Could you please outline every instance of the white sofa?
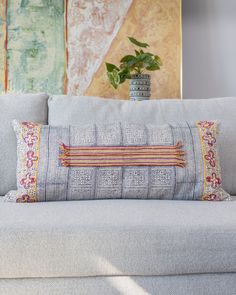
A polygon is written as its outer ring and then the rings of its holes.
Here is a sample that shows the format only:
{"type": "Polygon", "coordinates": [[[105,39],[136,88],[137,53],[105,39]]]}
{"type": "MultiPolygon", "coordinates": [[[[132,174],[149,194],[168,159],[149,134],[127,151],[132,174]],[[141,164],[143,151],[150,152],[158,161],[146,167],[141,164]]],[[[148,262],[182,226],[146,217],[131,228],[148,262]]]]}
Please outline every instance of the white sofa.
{"type": "MultiPolygon", "coordinates": [[[[232,295],[236,294],[236,202],[210,202],[158,200],[92,200],[86,201],[37,203],[33,204],[17,204],[0,201],[0,295],[95,295],[105,294],[118,295],[232,295]]],[[[45,124],[64,125],[103,121],[110,122],[115,121],[144,122],[161,123],[169,121],[176,121],[204,119],[216,119],[221,121],[220,148],[223,183],[224,188],[232,195],[236,195],[236,158],[235,154],[236,140],[236,98],[229,98],[202,100],[188,100],[184,101],[170,100],[143,102],[132,102],[80,97],[56,96],[49,99],[49,114],[47,108],[47,95],[12,95],[0,97],[1,116],[0,121],[0,190],[1,195],[15,188],[16,142],[9,122],[13,119],[38,121],[45,124]]]]}

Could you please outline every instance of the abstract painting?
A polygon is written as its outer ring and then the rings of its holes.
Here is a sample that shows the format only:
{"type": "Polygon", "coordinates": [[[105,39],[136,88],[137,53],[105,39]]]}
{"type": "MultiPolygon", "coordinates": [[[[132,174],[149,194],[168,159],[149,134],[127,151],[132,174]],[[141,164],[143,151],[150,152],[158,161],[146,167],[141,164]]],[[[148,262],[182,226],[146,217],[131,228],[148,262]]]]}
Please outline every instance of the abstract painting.
{"type": "Polygon", "coordinates": [[[105,62],[117,63],[124,54],[134,51],[128,40],[127,35],[150,44],[150,49],[161,57],[163,61],[162,70],[152,73],[152,98],[175,98],[181,96],[181,0],[46,0],[0,0],[0,92],[46,92],[52,94],[68,93],[74,95],[91,95],[128,99],[128,83],[122,84],[118,90],[114,90],[107,81],[105,62]]]}
{"type": "Polygon", "coordinates": [[[7,39],[6,32],[7,34],[6,25],[6,1],[8,0],[0,0],[0,93],[4,91],[5,90],[6,74],[7,74],[6,67],[6,43],[7,39]]]}

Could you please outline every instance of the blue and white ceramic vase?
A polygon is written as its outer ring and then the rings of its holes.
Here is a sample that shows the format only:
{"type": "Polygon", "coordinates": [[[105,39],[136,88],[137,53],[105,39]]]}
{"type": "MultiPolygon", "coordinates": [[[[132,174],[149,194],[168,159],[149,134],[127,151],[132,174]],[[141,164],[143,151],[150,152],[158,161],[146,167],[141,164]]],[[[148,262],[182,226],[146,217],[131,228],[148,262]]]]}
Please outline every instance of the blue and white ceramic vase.
{"type": "Polygon", "coordinates": [[[137,101],[146,100],[150,99],[151,89],[151,79],[149,74],[133,74],[135,75],[131,75],[130,84],[130,100],[137,101]]]}

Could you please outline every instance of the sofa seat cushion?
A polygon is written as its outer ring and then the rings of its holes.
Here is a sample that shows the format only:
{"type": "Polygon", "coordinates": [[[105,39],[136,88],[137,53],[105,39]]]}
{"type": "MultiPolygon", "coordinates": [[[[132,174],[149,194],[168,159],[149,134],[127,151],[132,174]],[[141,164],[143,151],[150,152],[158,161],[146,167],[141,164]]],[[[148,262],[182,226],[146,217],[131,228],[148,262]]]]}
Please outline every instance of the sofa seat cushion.
{"type": "Polygon", "coordinates": [[[5,203],[0,203],[0,278],[47,277],[70,277],[120,275],[165,275],[228,272],[236,272],[236,202],[204,202],[145,200],[104,200],[102,201],[76,201],[27,204],[5,203]]]}

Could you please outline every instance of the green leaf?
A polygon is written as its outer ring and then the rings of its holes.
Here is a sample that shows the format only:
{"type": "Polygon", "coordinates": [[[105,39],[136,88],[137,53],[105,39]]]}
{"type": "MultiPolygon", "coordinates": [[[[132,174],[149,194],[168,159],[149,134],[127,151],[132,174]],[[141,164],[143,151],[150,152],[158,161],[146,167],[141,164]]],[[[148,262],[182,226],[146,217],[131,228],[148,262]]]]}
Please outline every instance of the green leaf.
{"type": "Polygon", "coordinates": [[[136,56],[139,56],[140,54],[140,52],[136,50],[135,49],[136,56]]]}
{"type": "Polygon", "coordinates": [[[107,72],[107,75],[112,86],[116,89],[117,89],[119,84],[120,84],[120,77],[118,72],[115,68],[112,72],[107,72]]]}
{"type": "Polygon", "coordinates": [[[122,63],[126,63],[132,61],[136,61],[136,57],[132,55],[127,55],[123,57],[120,61],[122,63]]]}
{"type": "Polygon", "coordinates": [[[149,66],[148,67],[147,65],[146,70],[153,71],[160,70],[160,66],[158,64],[154,64],[149,66]]]}
{"type": "Polygon", "coordinates": [[[154,61],[153,57],[148,54],[149,53],[146,53],[139,55],[137,58],[139,62],[138,65],[139,70],[145,69],[146,67],[151,66],[153,65],[154,61]]]}
{"type": "Polygon", "coordinates": [[[154,58],[157,63],[161,66],[163,65],[161,58],[159,56],[155,55],[154,58]]]}
{"type": "Polygon", "coordinates": [[[147,52],[143,54],[146,54],[147,56],[154,57],[154,54],[147,52]]]}
{"type": "Polygon", "coordinates": [[[130,79],[131,76],[128,68],[124,68],[123,70],[119,72],[120,80],[120,84],[124,82],[125,82],[126,79],[130,79]]]}
{"type": "Polygon", "coordinates": [[[152,61],[153,59],[151,58],[153,57],[149,55],[151,54],[145,53],[141,54],[137,57],[138,62],[139,61],[152,61]]]}
{"type": "Polygon", "coordinates": [[[118,71],[114,70],[113,71],[113,75],[115,84],[118,86],[120,82],[120,77],[118,71]]]}
{"type": "Polygon", "coordinates": [[[134,67],[136,67],[138,62],[137,57],[133,56],[132,55],[132,59],[131,56],[127,56],[122,59],[123,60],[123,64],[122,62],[120,66],[121,69],[128,68],[130,72],[131,71],[132,71],[134,67]]]}
{"type": "Polygon", "coordinates": [[[106,63],[106,68],[108,72],[112,72],[115,68],[115,70],[119,70],[119,68],[115,65],[110,63],[106,63]]]}
{"type": "Polygon", "coordinates": [[[141,42],[132,37],[128,37],[128,39],[129,39],[131,43],[135,44],[137,46],[144,48],[148,47],[150,46],[146,43],[141,42]]]}
{"type": "Polygon", "coordinates": [[[136,60],[131,60],[133,61],[129,61],[129,62],[125,64],[127,68],[130,68],[128,69],[132,70],[132,68],[137,66],[138,61],[136,60]]]}
{"type": "Polygon", "coordinates": [[[116,90],[118,86],[114,81],[114,78],[112,72],[107,72],[108,77],[111,84],[116,90]]]}

